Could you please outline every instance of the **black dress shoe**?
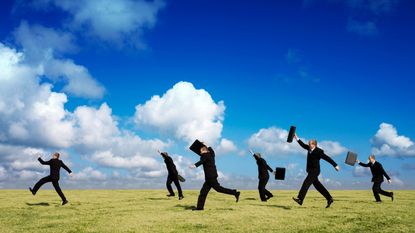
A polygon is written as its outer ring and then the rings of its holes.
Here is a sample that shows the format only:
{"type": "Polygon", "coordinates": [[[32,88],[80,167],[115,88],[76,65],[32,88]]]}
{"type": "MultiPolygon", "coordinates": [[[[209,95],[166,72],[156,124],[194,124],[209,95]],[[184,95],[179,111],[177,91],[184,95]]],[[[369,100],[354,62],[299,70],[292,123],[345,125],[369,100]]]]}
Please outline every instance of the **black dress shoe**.
{"type": "Polygon", "coordinates": [[[205,209],[193,208],[192,207],[192,211],[203,211],[205,209]]]}
{"type": "Polygon", "coordinates": [[[165,196],[169,197],[174,197],[176,195],[172,194],[169,194],[165,196]]]}
{"type": "Polygon", "coordinates": [[[62,206],[67,204],[68,202],[69,201],[65,200],[62,202],[62,206]]]}
{"type": "Polygon", "coordinates": [[[326,208],[329,208],[334,201],[333,199],[329,199],[328,201],[327,199],[327,204],[326,208]]]}
{"type": "Polygon", "coordinates": [[[34,193],[32,188],[30,186],[29,189],[33,196],[34,195],[36,194],[34,193]]]}
{"type": "Polygon", "coordinates": [[[303,201],[301,199],[292,197],[293,200],[301,206],[303,203],[303,201]]]}
{"type": "Polygon", "coordinates": [[[179,200],[182,200],[184,197],[185,196],[181,196],[180,195],[179,200]]]}
{"type": "Polygon", "coordinates": [[[266,200],[268,200],[274,197],[275,196],[268,196],[267,195],[266,200]]]}
{"type": "Polygon", "coordinates": [[[236,201],[237,203],[239,200],[240,194],[239,190],[235,195],[236,201]]]}
{"type": "Polygon", "coordinates": [[[391,192],[391,200],[394,201],[394,194],[395,193],[391,192]]]}

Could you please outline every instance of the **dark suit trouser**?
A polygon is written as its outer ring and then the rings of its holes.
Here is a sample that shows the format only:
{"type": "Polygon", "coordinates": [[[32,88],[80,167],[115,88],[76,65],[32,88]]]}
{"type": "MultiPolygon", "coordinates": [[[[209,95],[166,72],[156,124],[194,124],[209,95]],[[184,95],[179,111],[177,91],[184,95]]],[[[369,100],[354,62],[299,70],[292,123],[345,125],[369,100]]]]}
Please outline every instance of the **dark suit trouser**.
{"type": "Polygon", "coordinates": [[[235,190],[228,189],[221,186],[220,185],[216,178],[211,178],[213,179],[207,179],[201,188],[198,200],[197,207],[199,209],[203,209],[204,207],[206,198],[211,188],[220,193],[222,193],[230,195],[236,195],[237,191],[235,190]]]}
{"type": "Polygon", "coordinates": [[[33,193],[36,194],[37,192],[43,184],[50,182],[52,182],[52,184],[59,196],[61,197],[62,201],[66,201],[66,198],[63,193],[59,185],[58,179],[53,179],[49,176],[48,176],[39,180],[35,185],[33,189],[33,193]]]}
{"type": "Polygon", "coordinates": [[[269,178],[269,177],[267,178],[260,178],[259,181],[258,187],[260,198],[263,202],[264,201],[268,198],[273,197],[273,194],[266,189],[266,186],[268,182],[269,178]]]}
{"type": "Polygon", "coordinates": [[[377,201],[381,201],[380,196],[379,194],[390,197],[392,196],[392,193],[390,192],[385,191],[381,189],[381,183],[383,182],[374,182],[373,185],[372,189],[374,196],[376,200],[377,201]]]}
{"type": "Polygon", "coordinates": [[[308,173],[308,174],[305,180],[304,181],[300,191],[298,195],[298,198],[303,201],[306,196],[308,190],[312,183],[318,192],[319,191],[327,200],[333,199],[332,198],[332,197],[328,191],[321,183],[318,179],[318,177],[319,173],[308,173]]]}
{"type": "Polygon", "coordinates": [[[177,175],[169,175],[167,179],[166,185],[168,190],[170,194],[171,195],[175,195],[175,194],[171,185],[172,183],[173,181],[178,191],[179,197],[181,197],[183,196],[182,191],[179,180],[177,175]]]}

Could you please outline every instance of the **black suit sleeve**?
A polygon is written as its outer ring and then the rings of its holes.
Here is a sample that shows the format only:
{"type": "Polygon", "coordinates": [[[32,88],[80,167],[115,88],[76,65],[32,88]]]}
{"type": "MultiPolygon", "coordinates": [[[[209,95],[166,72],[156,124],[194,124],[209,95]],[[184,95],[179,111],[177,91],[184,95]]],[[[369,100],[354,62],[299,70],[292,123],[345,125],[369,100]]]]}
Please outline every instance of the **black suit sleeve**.
{"type": "Polygon", "coordinates": [[[215,154],[214,150],[210,147],[208,147],[209,152],[214,156],[215,156],[215,154]]]}
{"type": "Polygon", "coordinates": [[[323,152],[325,151],[322,151],[321,158],[328,162],[334,167],[338,166],[337,165],[337,163],[332,159],[323,152]]]}
{"type": "Polygon", "coordinates": [[[359,162],[359,165],[365,167],[370,167],[370,163],[366,164],[365,164],[361,162],[359,162]]]}
{"type": "Polygon", "coordinates": [[[68,173],[72,173],[72,172],[61,160],[61,167],[65,169],[68,173]]]}
{"type": "Polygon", "coordinates": [[[43,165],[50,165],[50,159],[49,161],[45,161],[41,158],[39,156],[38,161],[43,165]]]}
{"type": "Polygon", "coordinates": [[[273,172],[273,170],[267,163],[267,169],[271,172],[273,172]]]}
{"type": "Polygon", "coordinates": [[[205,155],[202,155],[200,160],[196,163],[194,164],[197,168],[198,167],[203,164],[204,164],[207,158],[205,155]]]}
{"type": "Polygon", "coordinates": [[[383,174],[387,180],[390,180],[390,177],[389,176],[385,171],[382,165],[380,165],[380,167],[382,171],[383,174]]]}
{"type": "Polygon", "coordinates": [[[309,150],[309,145],[305,144],[300,138],[298,141],[298,142],[300,146],[306,150],[309,150]]]}

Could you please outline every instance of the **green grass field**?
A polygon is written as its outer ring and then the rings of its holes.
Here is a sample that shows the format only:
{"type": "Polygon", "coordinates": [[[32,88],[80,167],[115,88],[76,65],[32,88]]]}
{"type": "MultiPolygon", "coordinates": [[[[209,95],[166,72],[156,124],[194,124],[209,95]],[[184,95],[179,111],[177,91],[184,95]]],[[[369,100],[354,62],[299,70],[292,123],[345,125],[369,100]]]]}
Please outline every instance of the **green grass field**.
{"type": "Polygon", "coordinates": [[[296,195],[297,191],[272,191],[277,196],[266,203],[259,202],[257,191],[242,191],[240,202],[235,204],[234,197],[216,193],[213,189],[209,194],[204,212],[194,212],[189,209],[196,203],[198,191],[185,191],[185,199],[181,201],[167,198],[165,190],[66,190],[65,194],[70,202],[67,206],[60,206],[59,196],[52,190],[40,190],[37,196],[32,196],[27,190],[0,190],[0,232],[360,232],[415,232],[415,191],[395,191],[396,200],[392,203],[389,198],[383,198],[383,204],[375,204],[370,190],[364,191],[332,191],[335,201],[331,208],[325,209],[325,200],[315,191],[310,191],[303,206],[299,206],[290,199],[296,195]]]}

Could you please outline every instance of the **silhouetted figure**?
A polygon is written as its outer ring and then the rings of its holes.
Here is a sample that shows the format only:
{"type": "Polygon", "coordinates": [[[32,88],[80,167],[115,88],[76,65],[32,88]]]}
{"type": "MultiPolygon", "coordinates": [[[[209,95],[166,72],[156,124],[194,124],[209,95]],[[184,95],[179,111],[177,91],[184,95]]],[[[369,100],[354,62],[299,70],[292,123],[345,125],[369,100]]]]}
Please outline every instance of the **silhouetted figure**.
{"type": "Polygon", "coordinates": [[[340,168],[330,157],[325,154],[323,150],[317,147],[317,141],[313,139],[309,141],[308,145],[304,143],[298,138],[295,133],[295,139],[297,140],[301,147],[308,151],[307,156],[307,165],[306,170],[308,174],[304,181],[297,198],[292,198],[301,206],[307,194],[307,192],[312,183],[318,192],[319,191],[327,200],[327,204],[326,208],[329,208],[333,201],[332,197],[328,191],[318,179],[320,172],[320,159],[323,159],[330,163],[338,172],[340,168]]]}
{"type": "Polygon", "coordinates": [[[168,171],[168,175],[166,183],[166,186],[169,192],[169,195],[166,196],[170,197],[174,197],[175,195],[171,185],[173,181],[178,191],[179,196],[179,200],[181,200],[184,198],[180,184],[177,170],[172,158],[169,156],[167,152],[163,152],[161,153],[160,153],[164,159],[165,164],[168,171]]]}
{"type": "Polygon", "coordinates": [[[33,195],[35,195],[42,185],[48,182],[52,182],[53,186],[60,197],[61,197],[62,201],[62,205],[64,205],[68,203],[68,202],[61,189],[59,185],[60,173],[60,169],[61,167],[65,169],[71,176],[72,172],[60,159],[59,161],[60,154],[58,153],[54,153],[52,157],[49,161],[45,161],[40,158],[39,156],[38,161],[43,165],[49,165],[50,167],[50,175],[39,180],[35,185],[33,189],[29,187],[29,189],[33,195]]]}
{"type": "Polygon", "coordinates": [[[260,153],[256,153],[255,152],[254,157],[256,160],[258,167],[258,177],[259,181],[258,188],[261,201],[265,202],[269,199],[273,197],[273,194],[266,189],[266,186],[269,180],[269,175],[268,171],[273,172],[274,172],[272,168],[268,166],[267,162],[262,158],[260,153]]]}
{"type": "Polygon", "coordinates": [[[355,161],[358,162],[360,166],[366,167],[370,167],[370,168],[372,175],[372,179],[373,185],[372,189],[376,202],[381,202],[381,198],[380,198],[379,194],[386,196],[391,197],[392,201],[394,200],[394,193],[392,192],[388,192],[381,189],[381,185],[384,180],[383,176],[384,178],[385,176],[389,183],[392,183],[391,179],[388,175],[383,168],[383,166],[379,162],[375,160],[375,156],[370,154],[369,159],[369,163],[366,164],[359,161],[360,160],[355,161]]]}
{"type": "Polygon", "coordinates": [[[195,168],[203,165],[205,176],[205,181],[200,191],[200,194],[198,200],[197,207],[192,210],[203,210],[204,208],[206,198],[211,188],[218,192],[226,194],[235,196],[237,203],[239,200],[240,192],[222,187],[217,180],[218,176],[216,167],[215,162],[215,153],[211,147],[204,146],[200,149],[201,155],[200,161],[189,167],[191,168],[195,168]]]}

